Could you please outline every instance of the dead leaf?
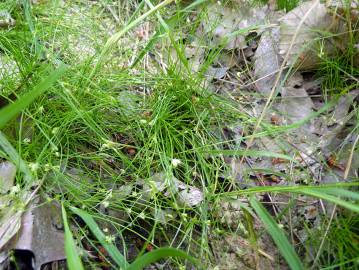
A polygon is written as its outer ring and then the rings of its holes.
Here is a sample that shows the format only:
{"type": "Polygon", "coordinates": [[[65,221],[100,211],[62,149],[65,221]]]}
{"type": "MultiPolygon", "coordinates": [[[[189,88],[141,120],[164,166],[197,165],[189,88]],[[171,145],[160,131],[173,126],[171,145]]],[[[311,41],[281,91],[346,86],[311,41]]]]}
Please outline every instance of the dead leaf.
{"type": "Polygon", "coordinates": [[[316,67],[320,62],[318,46],[319,47],[324,50],[326,54],[330,54],[334,48],[332,44],[328,38],[323,39],[323,32],[333,31],[334,33],[338,34],[338,30],[339,20],[331,15],[324,4],[316,3],[320,1],[313,0],[311,1],[305,2],[285,15],[280,21],[280,31],[279,54],[284,58],[291,46],[292,40],[303,18],[305,18],[304,22],[301,26],[295,39],[289,55],[288,64],[297,66],[303,70],[307,70],[316,67]],[[322,41],[322,45],[318,43],[322,41]],[[308,16],[305,15],[309,12],[308,16]]]}
{"type": "Polygon", "coordinates": [[[0,225],[0,250],[12,239],[19,230],[21,226],[21,219],[23,212],[23,210],[17,210],[13,207],[9,207],[5,215],[1,216],[0,225]]]}
{"type": "Polygon", "coordinates": [[[256,80],[256,86],[258,91],[263,95],[268,96],[271,90],[274,85],[276,78],[278,72],[282,61],[278,54],[279,52],[278,44],[279,40],[279,28],[272,28],[262,34],[259,44],[254,56],[254,73],[256,80]]]}
{"type": "Polygon", "coordinates": [[[238,30],[248,29],[251,27],[263,25],[268,11],[268,7],[260,7],[254,8],[244,3],[241,4],[232,8],[216,3],[208,7],[208,20],[203,22],[203,31],[209,36],[208,39],[212,46],[219,46],[224,45],[225,49],[231,50],[238,48],[246,48],[247,46],[245,38],[246,33],[241,34],[237,34],[231,38],[231,34],[238,30]]]}
{"type": "Polygon", "coordinates": [[[40,269],[42,265],[50,262],[62,260],[66,258],[64,252],[64,236],[62,228],[62,222],[59,207],[55,202],[38,205],[34,203],[30,206],[29,210],[23,216],[21,229],[14,248],[20,250],[29,250],[34,254],[35,260],[35,269],[40,269]]]}
{"type": "Polygon", "coordinates": [[[217,68],[210,66],[207,71],[206,74],[206,75],[210,81],[214,79],[222,79],[226,74],[228,70],[228,68],[226,67],[221,67],[217,68]]]}
{"type": "Polygon", "coordinates": [[[155,174],[147,180],[139,180],[138,183],[143,186],[143,194],[145,198],[150,198],[154,194],[159,192],[163,193],[164,196],[168,197],[172,195],[176,196],[181,204],[188,207],[194,207],[200,204],[203,199],[203,194],[198,188],[188,185],[174,177],[163,172],[155,174]]]}
{"type": "Polygon", "coordinates": [[[14,184],[14,182],[16,174],[16,167],[13,163],[9,162],[1,162],[0,165],[0,193],[5,193],[9,191],[14,184]]]}
{"type": "Polygon", "coordinates": [[[179,192],[178,197],[179,203],[187,207],[195,207],[199,205],[203,200],[203,196],[202,191],[197,188],[192,186],[188,186],[187,188],[179,192]]]}
{"type": "Polygon", "coordinates": [[[286,118],[290,123],[294,123],[300,121],[304,119],[313,113],[314,104],[311,99],[308,95],[304,88],[301,87],[299,88],[290,87],[290,86],[288,87],[283,87],[282,94],[282,99],[280,109],[281,112],[286,118]]]}

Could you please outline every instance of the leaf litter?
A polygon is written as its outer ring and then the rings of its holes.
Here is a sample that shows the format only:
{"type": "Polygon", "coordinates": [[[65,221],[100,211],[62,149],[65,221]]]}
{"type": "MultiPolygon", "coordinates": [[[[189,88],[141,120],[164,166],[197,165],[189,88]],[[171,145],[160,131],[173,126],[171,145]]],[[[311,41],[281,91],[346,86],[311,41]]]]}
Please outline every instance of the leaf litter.
{"type": "MultiPolygon", "coordinates": [[[[206,58],[207,48],[221,47],[221,51],[205,72],[207,87],[219,93],[226,93],[233,97],[240,92],[261,94],[253,98],[257,104],[248,106],[250,113],[256,117],[263,111],[263,99],[267,98],[275,85],[276,77],[284,60],[288,56],[285,69],[295,68],[288,73],[284,72],[276,89],[278,93],[266,118],[266,125],[279,127],[298,126],[279,136],[271,135],[256,139],[251,149],[267,151],[292,156],[298,163],[289,162],[267,157],[247,158],[244,163],[233,157],[227,159],[229,174],[244,187],[274,185],[307,184],[342,182],[345,166],[349,158],[348,154],[357,136],[348,127],[354,125],[357,116],[353,113],[353,107],[357,106],[359,90],[351,90],[333,102],[332,109],[322,114],[315,116],[326,104],[318,94],[321,89],[316,77],[305,77],[322,63],[324,55],[333,55],[346,46],[345,21],[333,11],[342,6],[334,0],[329,5],[321,4],[316,1],[308,1],[284,15],[282,11],[274,12],[267,6],[254,8],[245,6],[241,1],[235,1],[240,9],[214,4],[208,6],[207,20],[201,23],[192,42],[186,44],[185,53],[193,72],[199,72],[206,58]],[[255,33],[255,38],[248,39],[251,33],[255,33]],[[298,26],[304,23],[295,36],[298,26]],[[246,72],[240,73],[244,67],[246,72]]],[[[13,163],[3,162],[0,167],[1,194],[10,193],[1,196],[1,204],[13,210],[1,214],[0,246],[11,245],[7,249],[30,250],[35,258],[37,270],[42,264],[64,259],[62,226],[55,214],[57,210],[47,203],[41,206],[34,202],[26,212],[17,210],[11,206],[17,200],[21,202],[28,200],[29,194],[17,194],[14,178],[16,174],[13,163]],[[15,234],[20,234],[16,244],[9,245],[15,234]]],[[[261,235],[256,245],[247,240],[249,233],[242,221],[248,206],[247,201],[239,198],[222,199],[215,206],[214,216],[226,227],[237,232],[224,236],[214,230],[210,232],[214,255],[221,269],[274,268],[278,255],[272,242],[266,234],[261,235]],[[224,251],[223,246],[229,247],[224,251]]],[[[195,211],[204,200],[204,191],[192,184],[188,184],[164,172],[155,173],[148,179],[136,181],[136,186],[128,186],[124,189],[113,191],[121,197],[128,197],[138,192],[142,194],[143,210],[154,195],[160,194],[166,198],[174,197],[181,206],[195,211]]],[[[320,227],[321,215],[327,212],[321,201],[303,196],[295,198],[280,194],[266,195],[258,197],[276,216],[292,204],[288,217],[283,218],[283,225],[292,228],[294,242],[304,243],[309,237],[303,223],[311,227],[320,227]]],[[[140,96],[129,91],[123,91],[119,94],[120,106],[130,108],[124,111],[129,117],[135,115],[139,108],[140,96]]],[[[71,40],[73,53],[79,56],[94,55],[93,42],[85,38],[71,40]]],[[[173,210],[157,208],[151,215],[164,225],[179,217],[173,210]]],[[[130,212],[107,209],[102,203],[100,209],[126,221],[131,218],[130,212]]],[[[356,151],[349,172],[350,177],[358,177],[359,156],[356,151]]],[[[241,148],[246,142],[243,132],[237,132],[235,136],[238,143],[230,147],[241,148]]],[[[252,212],[256,230],[263,232],[263,227],[252,212]]],[[[79,179],[79,173],[68,173],[71,178],[79,179]]],[[[69,17],[82,11],[72,10],[69,17]]],[[[177,56],[173,53],[170,60],[176,61],[177,56]]],[[[166,64],[155,56],[156,62],[166,64]]],[[[239,126],[226,129],[241,130],[239,126]]],[[[112,195],[107,198],[111,201],[112,195]]]]}

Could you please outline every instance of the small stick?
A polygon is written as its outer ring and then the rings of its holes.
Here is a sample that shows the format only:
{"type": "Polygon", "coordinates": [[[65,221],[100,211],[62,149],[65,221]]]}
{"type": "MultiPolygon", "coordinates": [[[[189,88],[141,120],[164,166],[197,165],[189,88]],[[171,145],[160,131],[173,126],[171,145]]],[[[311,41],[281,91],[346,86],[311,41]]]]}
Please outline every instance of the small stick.
{"type": "Polygon", "coordinates": [[[347,180],[349,173],[352,162],[355,149],[356,146],[359,140],[359,135],[357,135],[356,139],[352,147],[349,158],[348,159],[348,160],[344,174],[344,180],[347,180]]]}

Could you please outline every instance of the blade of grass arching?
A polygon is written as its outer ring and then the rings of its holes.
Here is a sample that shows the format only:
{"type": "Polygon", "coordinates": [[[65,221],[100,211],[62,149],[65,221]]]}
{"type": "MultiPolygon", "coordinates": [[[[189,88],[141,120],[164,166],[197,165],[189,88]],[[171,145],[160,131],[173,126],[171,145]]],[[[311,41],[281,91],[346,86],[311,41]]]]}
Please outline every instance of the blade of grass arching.
{"type": "Polygon", "coordinates": [[[41,46],[36,36],[35,26],[32,18],[31,3],[29,0],[23,0],[22,2],[26,23],[29,28],[30,32],[31,32],[35,50],[35,53],[39,56],[41,52],[41,46]]]}
{"type": "Polygon", "coordinates": [[[135,19],[144,6],[145,5],[145,1],[143,0],[142,0],[140,4],[136,7],[136,9],[133,13],[128,20],[128,23],[131,23],[134,19],[135,21],[135,19]]]}
{"type": "Polygon", "coordinates": [[[328,194],[342,197],[354,200],[359,201],[359,192],[354,192],[346,189],[338,188],[324,188],[319,190],[322,192],[324,192],[328,194]]]}
{"type": "Polygon", "coordinates": [[[173,248],[160,248],[145,254],[135,260],[126,270],[140,270],[149,265],[161,259],[169,257],[174,257],[186,259],[190,261],[196,266],[198,266],[198,261],[191,256],[181,250],[180,250],[173,248]]]}
{"type": "Polygon", "coordinates": [[[67,262],[67,263],[69,270],[84,270],[81,260],[76,249],[76,246],[74,241],[73,236],[68,224],[66,212],[64,207],[62,204],[62,215],[64,227],[65,237],[65,251],[67,262]]]}
{"type": "MultiPolygon", "coordinates": [[[[358,204],[354,204],[343,200],[339,197],[327,194],[327,193],[319,191],[320,190],[311,190],[305,189],[301,191],[297,193],[299,193],[307,195],[314,197],[320,198],[327,201],[331,202],[335,204],[346,208],[355,212],[358,212],[359,214],[359,206],[358,204]]],[[[349,197],[351,194],[348,193],[349,197]]]]}
{"type": "Polygon", "coordinates": [[[298,163],[295,159],[287,155],[276,153],[265,151],[257,151],[251,150],[247,151],[243,150],[210,150],[204,152],[213,155],[226,155],[224,156],[230,155],[239,156],[258,157],[264,157],[279,158],[298,163]]]}
{"type": "Polygon", "coordinates": [[[183,8],[181,12],[188,12],[192,10],[194,8],[204,3],[209,2],[208,0],[198,0],[194,1],[189,5],[184,8],[183,8]]]}
{"type": "Polygon", "coordinates": [[[92,216],[84,211],[74,207],[70,207],[71,210],[76,214],[82,218],[96,238],[98,239],[101,245],[105,248],[108,253],[121,269],[126,269],[127,266],[128,268],[128,264],[125,258],[116,247],[115,245],[106,241],[106,237],[95,221],[92,216]]]}
{"type": "Polygon", "coordinates": [[[143,58],[149,51],[151,51],[157,42],[162,36],[164,32],[164,29],[160,28],[148,42],[146,45],[140,52],[133,62],[131,66],[131,68],[135,67],[143,58]]]}
{"type": "Polygon", "coordinates": [[[261,204],[253,197],[251,197],[250,200],[251,205],[254,209],[258,216],[262,221],[266,229],[271,236],[281,253],[287,262],[291,269],[295,270],[299,270],[304,269],[297,254],[295,252],[294,248],[289,242],[285,235],[273,218],[261,204]]]}
{"type": "Polygon", "coordinates": [[[100,54],[98,61],[92,71],[89,77],[90,78],[92,78],[95,73],[102,63],[103,62],[106,55],[118,41],[118,40],[130,30],[136,26],[145,19],[152,14],[165,6],[173,2],[175,0],[165,0],[154,7],[128,24],[120,31],[109,38],[100,54]]]}
{"type": "Polygon", "coordinates": [[[342,188],[357,187],[359,186],[359,182],[348,182],[344,183],[341,183],[329,184],[318,186],[262,186],[256,187],[240,190],[229,192],[219,193],[218,196],[236,196],[254,194],[266,192],[278,192],[285,193],[287,192],[298,193],[298,194],[308,190],[313,191],[319,191],[322,189],[324,190],[328,188],[342,188]]]}
{"type": "Polygon", "coordinates": [[[13,103],[0,110],[0,129],[4,127],[7,122],[9,121],[33,102],[36,98],[42,94],[49,88],[63,75],[66,70],[66,66],[62,65],[63,66],[58,67],[55,71],[51,72],[49,76],[44,79],[31,90],[31,91],[20,97],[13,103]]]}
{"type": "Polygon", "coordinates": [[[24,179],[26,184],[32,184],[33,177],[27,165],[22,159],[19,155],[17,151],[7,139],[4,134],[0,131],[0,146],[8,156],[10,159],[16,166],[24,175],[24,179]]]}
{"type": "Polygon", "coordinates": [[[262,122],[261,125],[264,131],[259,131],[250,135],[242,137],[243,140],[253,139],[262,137],[267,136],[272,136],[292,130],[297,129],[316,117],[320,116],[323,113],[327,111],[334,106],[335,106],[335,101],[330,101],[320,108],[319,110],[312,113],[310,115],[299,121],[289,125],[277,126],[269,125],[262,122]]]}

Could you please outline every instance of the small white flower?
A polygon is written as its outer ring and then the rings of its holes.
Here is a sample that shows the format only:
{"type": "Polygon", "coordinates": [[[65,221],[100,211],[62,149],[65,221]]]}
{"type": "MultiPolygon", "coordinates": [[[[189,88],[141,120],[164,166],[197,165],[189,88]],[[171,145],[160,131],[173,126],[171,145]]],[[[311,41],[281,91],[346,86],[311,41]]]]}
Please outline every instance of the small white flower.
{"type": "Polygon", "coordinates": [[[151,126],[154,126],[156,122],[156,120],[154,119],[152,120],[148,123],[150,127],[151,126]]]}
{"type": "Polygon", "coordinates": [[[178,165],[180,165],[182,163],[180,159],[173,159],[172,158],[171,163],[174,168],[178,167],[178,165]]]}
{"type": "Polygon", "coordinates": [[[51,170],[52,166],[49,164],[45,164],[44,167],[44,171],[47,172],[51,170]]]}
{"type": "Polygon", "coordinates": [[[109,201],[103,201],[101,204],[104,208],[108,208],[109,204],[110,204],[109,201]]]}
{"type": "Polygon", "coordinates": [[[144,220],[146,217],[144,212],[142,212],[137,216],[140,218],[144,220]]]}
{"type": "Polygon", "coordinates": [[[117,143],[114,142],[109,140],[103,140],[106,142],[102,144],[100,148],[101,151],[105,149],[114,149],[116,147],[117,143]]]}
{"type": "Polygon", "coordinates": [[[139,123],[140,121],[140,125],[141,123],[142,125],[147,124],[147,120],[144,119],[140,119],[139,123]]]}
{"type": "Polygon", "coordinates": [[[109,230],[106,226],[104,229],[103,227],[103,232],[108,233],[109,230]]]}
{"type": "Polygon", "coordinates": [[[24,144],[29,144],[31,141],[31,139],[29,138],[24,138],[23,141],[24,144]]]}
{"type": "Polygon", "coordinates": [[[105,242],[109,243],[110,244],[114,242],[116,238],[115,237],[114,235],[107,235],[109,236],[105,236],[105,242]]]}
{"type": "Polygon", "coordinates": [[[13,194],[17,194],[20,190],[20,186],[18,185],[14,185],[16,186],[11,187],[10,192],[10,194],[15,195],[13,194]]]}
{"type": "Polygon", "coordinates": [[[58,157],[60,157],[60,153],[59,152],[55,152],[55,156],[58,157]]]}
{"type": "Polygon", "coordinates": [[[56,127],[52,129],[51,133],[55,135],[56,134],[58,133],[59,129],[59,127],[56,127]]]}
{"type": "Polygon", "coordinates": [[[29,167],[32,172],[36,172],[39,168],[39,164],[37,163],[29,163],[28,165],[29,167]]]}

